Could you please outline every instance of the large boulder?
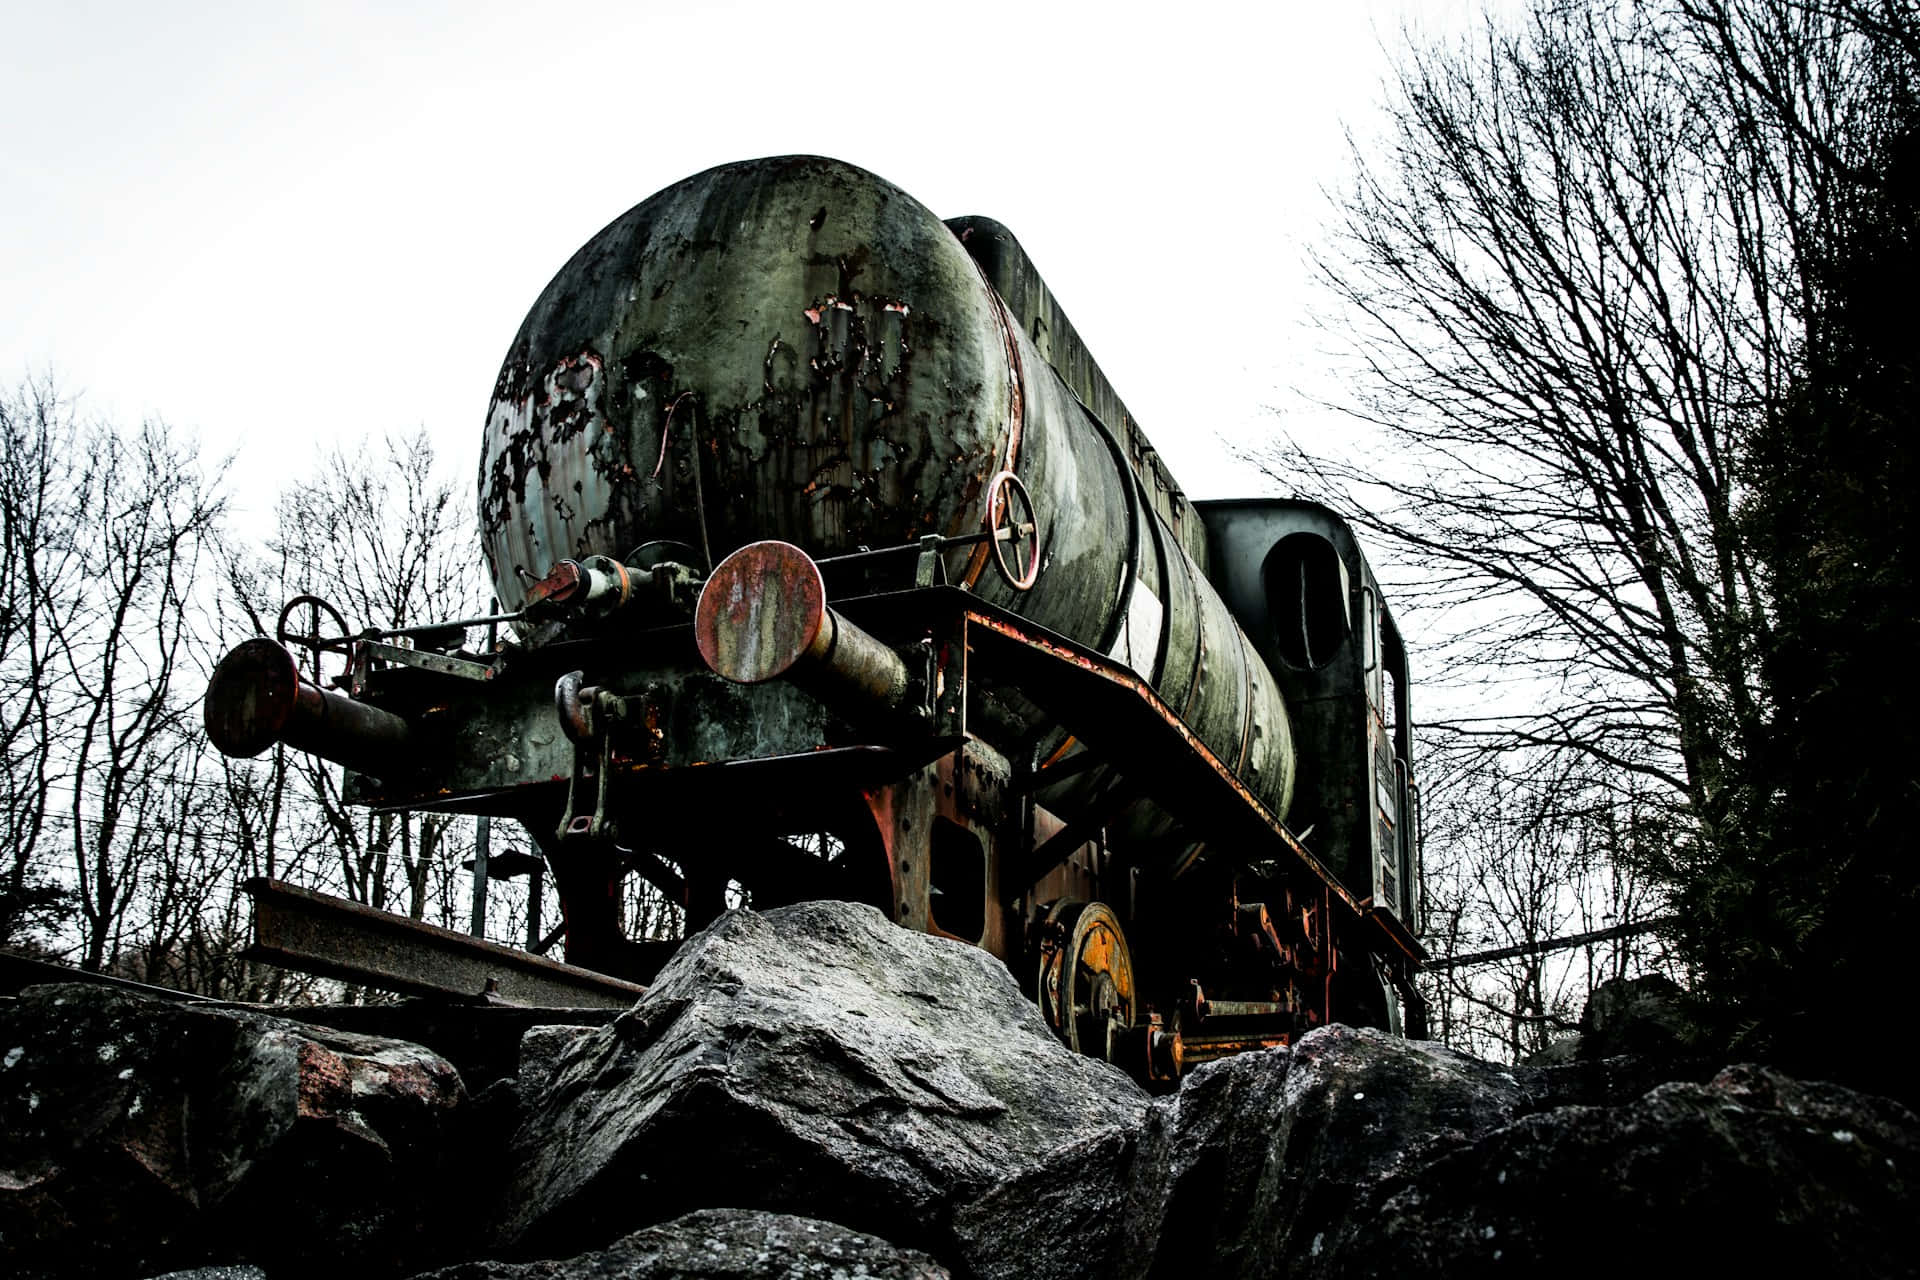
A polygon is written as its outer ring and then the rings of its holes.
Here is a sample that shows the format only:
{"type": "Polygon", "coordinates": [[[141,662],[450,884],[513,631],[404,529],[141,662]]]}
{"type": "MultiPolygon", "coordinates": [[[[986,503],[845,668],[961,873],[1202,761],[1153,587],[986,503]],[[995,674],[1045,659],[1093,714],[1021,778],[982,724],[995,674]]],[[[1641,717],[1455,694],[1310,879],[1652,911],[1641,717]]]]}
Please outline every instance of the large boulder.
{"type": "Polygon", "coordinates": [[[1334,1026],[1308,1034],[1295,1048],[1238,1055],[1194,1070],[1177,1094],[1156,1101],[1137,1128],[1055,1152],[1037,1167],[1016,1173],[955,1215],[961,1257],[984,1280],[1021,1276],[1271,1275],[1306,1272],[1369,1189],[1404,1166],[1510,1123],[1530,1107],[1530,1094],[1514,1074],[1434,1045],[1403,1041],[1378,1032],[1334,1026]]]}
{"type": "Polygon", "coordinates": [[[453,1067],[416,1044],[307,1026],[239,1008],[161,1000],[96,986],[38,987],[0,1003],[0,1273],[18,1277],[150,1274],[207,1262],[275,1259],[276,1277],[342,1266],[388,1274],[434,1256],[437,1197],[455,1144],[454,1116],[465,1094],[453,1067]]]}
{"type": "MultiPolygon", "coordinates": [[[[1433,1045],[1335,1025],[1306,1035],[1293,1049],[1245,1054],[1197,1069],[1175,1095],[1155,1101],[1141,1120],[1058,1149],[962,1206],[954,1215],[955,1260],[983,1280],[1067,1277],[1389,1275],[1411,1264],[1433,1275],[1460,1274],[1466,1257],[1494,1268],[1522,1257],[1521,1273],[1578,1268],[1588,1262],[1595,1232],[1651,1248],[1658,1234],[1642,1224],[1678,1222],[1635,1196],[1672,1197],[1702,1212],[1715,1198],[1667,1187],[1638,1189],[1631,1161],[1669,1159],[1680,1176],[1755,1187],[1749,1204],[1763,1207],[1816,1187],[1814,1203],[1861,1192],[1860,1204],[1891,1205],[1909,1192],[1853,1187],[1833,1169],[1781,1155],[1762,1107],[1705,1107],[1726,1084],[1663,1083],[1659,1066],[1628,1057],[1549,1068],[1503,1068],[1433,1045]],[[1476,1205],[1515,1202],[1496,1230],[1510,1232],[1529,1213],[1555,1222],[1527,1251],[1463,1250],[1462,1240],[1487,1226],[1476,1205]],[[1586,1189],[1597,1176],[1617,1179],[1616,1211],[1590,1219],[1585,1208],[1609,1202],[1586,1189]],[[1698,1120],[1703,1108],[1726,1127],[1718,1135],[1698,1120]],[[1554,1138],[1568,1127],[1609,1137],[1554,1138]]],[[[1821,1113],[1829,1129],[1846,1130],[1875,1158],[1909,1159],[1916,1137],[1897,1105],[1809,1085],[1773,1109],[1821,1113]]],[[[1721,1206],[1719,1230],[1740,1231],[1745,1216],[1721,1206]]],[[[1848,1255],[1810,1244],[1810,1255],[1844,1263],[1848,1255]]]]}
{"type": "Polygon", "coordinates": [[[1614,1277],[1628,1260],[1659,1257],[1662,1272],[1867,1277],[1920,1275],[1920,1253],[1907,1233],[1920,1209],[1920,1121],[1899,1103],[1828,1084],[1798,1082],[1763,1068],[1737,1065],[1706,1083],[1666,1083],[1625,1106],[1557,1108],[1526,1117],[1409,1172],[1376,1195],[1363,1222],[1352,1222],[1321,1274],[1338,1277],[1437,1277],[1476,1274],[1614,1277]]]}
{"type": "Polygon", "coordinates": [[[1627,1056],[1673,1059],[1692,1052],[1697,1033],[1687,1013],[1685,992],[1669,976],[1654,974],[1630,979],[1610,978],[1593,991],[1581,1015],[1577,1045],[1578,1058],[1588,1060],[1627,1056]]]}
{"type": "Polygon", "coordinates": [[[602,1280],[613,1276],[626,1280],[944,1280],[950,1275],[929,1256],[829,1222],[756,1210],[708,1209],[635,1232],[607,1248],[569,1259],[525,1262],[473,1262],[437,1271],[416,1280],[602,1280]]]}
{"type": "Polygon", "coordinates": [[[901,930],[870,906],[815,901],[766,912],[735,911],[684,945],[636,1007],[610,1027],[573,1036],[554,1059],[533,1064],[545,1087],[522,1086],[523,1119],[495,1246],[522,1256],[567,1254],[694,1208],[717,1205],[770,1209],[827,1219],[916,1247],[944,1248],[951,1206],[972,1198],[1009,1170],[1029,1165],[1061,1143],[1136,1120],[1147,1099],[1119,1070],[1070,1053],[1053,1037],[1000,962],[975,947],[901,930]]]}

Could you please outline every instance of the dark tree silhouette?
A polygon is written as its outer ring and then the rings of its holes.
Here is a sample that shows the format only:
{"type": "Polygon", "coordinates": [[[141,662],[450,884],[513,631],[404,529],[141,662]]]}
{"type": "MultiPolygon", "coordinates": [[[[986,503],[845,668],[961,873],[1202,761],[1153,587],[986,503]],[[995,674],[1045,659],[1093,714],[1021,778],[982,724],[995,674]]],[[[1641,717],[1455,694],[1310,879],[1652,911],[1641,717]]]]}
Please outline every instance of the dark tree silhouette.
{"type": "MultiPolygon", "coordinates": [[[[1807,661],[1782,658],[1810,633],[1782,585],[1832,577],[1805,558],[1842,490],[1790,461],[1821,432],[1846,433],[1854,451],[1815,445],[1859,484],[1882,449],[1837,419],[1821,366],[1835,320],[1836,258],[1862,261],[1856,209],[1879,164],[1887,105],[1912,83],[1913,0],[1540,0],[1516,26],[1493,21],[1456,47],[1413,50],[1391,88],[1385,142],[1356,141],[1356,176],[1321,266],[1340,308],[1329,324],[1359,358],[1343,408],[1368,427],[1364,444],[1329,458],[1292,445],[1274,455],[1273,472],[1333,500],[1387,549],[1408,633],[1425,637],[1435,800],[1459,830],[1498,818],[1481,778],[1526,781],[1572,824],[1611,805],[1626,814],[1618,856],[1659,876],[1685,915],[1677,941],[1701,987],[1762,998],[1717,966],[1735,917],[1713,915],[1731,888],[1716,878],[1781,839],[1778,804],[1801,783],[1780,771],[1781,728],[1807,661]],[[1760,528],[1796,502],[1804,533],[1780,542],[1760,528]],[[1769,489],[1793,498],[1762,511],[1750,498],[1769,489]],[[1785,433],[1785,456],[1764,456],[1785,433]]],[[[1831,631],[1815,645],[1862,691],[1874,680],[1831,631]]],[[[1894,535],[1899,520],[1884,507],[1859,523],[1863,538],[1894,535]]],[[[1883,775],[1874,796],[1893,812],[1899,787],[1883,775]]],[[[1859,283],[1882,289],[1898,272],[1869,267],[1859,283]]],[[[1835,865],[1815,858],[1796,875],[1835,865]]]]}

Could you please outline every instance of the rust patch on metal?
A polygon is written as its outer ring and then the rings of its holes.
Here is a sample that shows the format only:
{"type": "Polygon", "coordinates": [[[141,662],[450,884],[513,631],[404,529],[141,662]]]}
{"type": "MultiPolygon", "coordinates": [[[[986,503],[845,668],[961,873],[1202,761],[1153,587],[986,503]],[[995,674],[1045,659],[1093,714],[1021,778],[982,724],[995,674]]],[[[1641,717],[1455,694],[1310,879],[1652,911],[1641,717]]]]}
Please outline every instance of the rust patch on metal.
{"type": "MultiPolygon", "coordinates": [[[[359,904],[273,880],[256,878],[242,885],[254,902],[256,941],[248,956],[286,967],[409,994],[474,999],[488,993],[506,1002],[553,1007],[626,1007],[646,992],[644,987],[359,904]]],[[[578,899],[569,897],[570,916],[578,899]]]]}
{"type": "Polygon", "coordinates": [[[408,754],[411,727],[402,717],[302,680],[292,655],[276,641],[259,636],[236,647],[216,666],[203,706],[203,719],[210,741],[228,756],[253,757],[279,741],[359,771],[383,776],[404,771],[417,762],[408,754]]]}
{"type": "Polygon", "coordinates": [[[573,560],[563,560],[552,567],[546,575],[531,585],[527,591],[525,608],[533,610],[545,604],[565,605],[586,588],[581,566],[573,560]]]}
{"type": "Polygon", "coordinates": [[[733,681],[751,684],[777,678],[793,667],[820,639],[827,620],[824,585],[818,568],[802,550],[789,544],[771,540],[749,544],[721,561],[703,588],[695,612],[695,637],[702,657],[712,670],[733,681]]]}
{"type": "MultiPolygon", "coordinates": [[[[963,614],[965,625],[981,637],[993,637],[1035,654],[1043,655],[1098,678],[1138,699],[1158,721],[1184,745],[1184,757],[1212,773],[1235,796],[1239,810],[1270,837],[1278,841],[1329,895],[1340,902],[1350,917],[1360,917],[1363,909],[1318,858],[1309,852],[1243,780],[1196,734],[1183,717],[1175,713],[1143,677],[1101,655],[1091,654],[1069,643],[1027,630],[1017,622],[970,608],[963,614]]],[[[976,651],[982,646],[969,634],[968,645],[976,651]]]]}
{"type": "Polygon", "coordinates": [[[203,722],[210,741],[227,756],[246,758],[258,756],[278,740],[294,713],[300,681],[297,665],[290,652],[277,642],[261,637],[241,643],[221,660],[211,677],[203,706],[203,722]]]}

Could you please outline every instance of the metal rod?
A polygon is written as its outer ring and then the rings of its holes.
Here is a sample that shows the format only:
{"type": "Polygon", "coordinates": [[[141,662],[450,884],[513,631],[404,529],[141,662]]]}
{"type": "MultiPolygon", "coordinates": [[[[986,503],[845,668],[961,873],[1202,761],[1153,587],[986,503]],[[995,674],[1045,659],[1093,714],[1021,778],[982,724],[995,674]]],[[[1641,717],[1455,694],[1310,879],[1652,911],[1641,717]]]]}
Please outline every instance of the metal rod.
{"type": "MultiPolygon", "coordinates": [[[[975,545],[987,541],[1003,541],[1013,536],[1030,536],[1035,528],[1034,522],[1023,522],[1011,527],[959,535],[941,535],[938,541],[939,548],[975,545]]],[[[869,548],[817,559],[815,563],[822,567],[845,564],[854,561],[920,552],[924,549],[921,543],[913,542],[878,548],[869,548]]]]}
{"type": "Polygon", "coordinates": [[[393,636],[404,636],[428,633],[459,627],[463,628],[483,625],[496,626],[500,623],[518,621],[525,617],[524,610],[505,613],[497,613],[470,618],[383,629],[369,628],[356,638],[380,639],[393,636]]]}
{"type": "Polygon", "coordinates": [[[490,817],[483,815],[476,819],[475,837],[476,841],[473,874],[471,922],[470,935],[484,939],[486,922],[490,847],[490,817]]]}
{"type": "Polygon", "coordinates": [[[544,863],[537,863],[530,869],[526,935],[528,951],[536,953],[544,953],[548,948],[540,944],[544,886],[544,863]]]}
{"type": "Polygon", "coordinates": [[[1678,916],[1665,916],[1564,937],[1430,960],[1423,966],[1428,970],[1439,971],[1574,948],[1594,943],[1654,932],[1678,924],[1678,916]]]}

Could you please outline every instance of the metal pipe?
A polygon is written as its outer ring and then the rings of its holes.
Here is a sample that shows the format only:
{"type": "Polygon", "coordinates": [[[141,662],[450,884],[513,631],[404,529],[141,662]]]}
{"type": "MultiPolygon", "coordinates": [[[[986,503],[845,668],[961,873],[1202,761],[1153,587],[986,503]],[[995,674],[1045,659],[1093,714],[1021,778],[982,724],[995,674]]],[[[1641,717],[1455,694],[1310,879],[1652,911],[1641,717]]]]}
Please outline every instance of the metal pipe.
{"type": "Polygon", "coordinates": [[[210,680],[203,707],[204,722],[210,741],[227,756],[253,758],[279,742],[360,772],[382,777],[403,773],[408,765],[410,727],[403,718],[303,680],[290,651],[272,639],[258,637],[241,643],[220,661],[210,680]]]}

